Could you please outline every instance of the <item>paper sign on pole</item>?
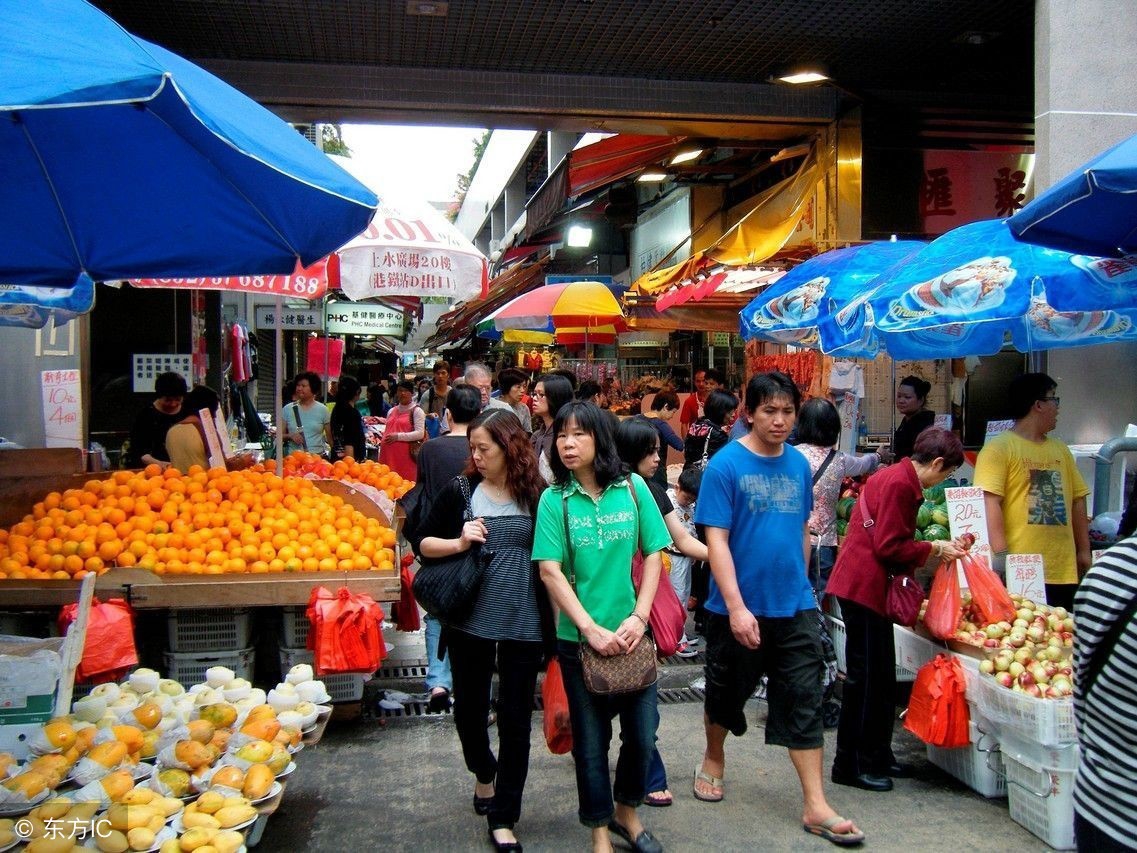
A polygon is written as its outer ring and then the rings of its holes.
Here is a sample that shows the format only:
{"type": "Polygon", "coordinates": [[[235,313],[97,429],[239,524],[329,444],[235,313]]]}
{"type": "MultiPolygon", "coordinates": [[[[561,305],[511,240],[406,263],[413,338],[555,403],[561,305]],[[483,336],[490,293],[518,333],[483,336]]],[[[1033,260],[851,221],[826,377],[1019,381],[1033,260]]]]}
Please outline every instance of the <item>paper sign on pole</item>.
{"type": "Polygon", "coordinates": [[[200,409],[198,413],[206,443],[209,468],[226,467],[225,455],[222,449],[222,443],[210,410],[206,409],[200,409]]]}
{"type": "Polygon", "coordinates": [[[978,487],[970,486],[945,489],[949,520],[949,527],[952,538],[956,538],[966,533],[970,533],[976,538],[970,550],[972,554],[986,558],[990,563],[991,551],[988,536],[983,490],[978,487]]]}
{"type": "Polygon", "coordinates": [[[952,427],[952,418],[951,414],[936,414],[934,420],[934,428],[950,431],[952,427]]]}
{"type": "Polygon", "coordinates": [[[985,438],[985,443],[998,434],[1010,430],[1015,424],[1015,420],[994,420],[987,422],[985,438]]]}
{"type": "Polygon", "coordinates": [[[73,447],[84,449],[81,411],[80,370],[50,370],[41,372],[42,402],[45,433],[45,447],[73,447]]]}
{"type": "Polygon", "coordinates": [[[1046,603],[1045,578],[1042,554],[1006,554],[1006,585],[1009,593],[1021,595],[1025,599],[1038,603],[1046,603]]]}

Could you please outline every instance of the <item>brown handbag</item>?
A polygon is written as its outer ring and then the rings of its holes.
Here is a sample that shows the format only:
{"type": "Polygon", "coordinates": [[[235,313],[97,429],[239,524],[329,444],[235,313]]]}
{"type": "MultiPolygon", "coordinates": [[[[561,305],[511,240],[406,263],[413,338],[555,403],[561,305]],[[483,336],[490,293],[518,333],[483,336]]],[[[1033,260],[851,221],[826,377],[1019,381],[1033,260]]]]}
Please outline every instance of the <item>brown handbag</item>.
{"type": "MultiPolygon", "coordinates": [[[[918,620],[920,609],[925,597],[924,590],[912,573],[898,569],[889,571],[885,603],[885,615],[892,622],[903,627],[912,628],[918,620]]],[[[875,549],[874,521],[870,515],[867,505],[867,494],[862,494],[862,509],[863,525],[875,549]]]]}
{"type": "MultiPolygon", "coordinates": [[[[583,679],[586,689],[594,695],[616,695],[643,690],[657,681],[657,668],[655,644],[649,635],[645,634],[635,648],[627,653],[605,656],[600,654],[581,638],[579,645],[583,679]]],[[[570,584],[576,594],[575,571],[573,561],[567,509],[567,495],[562,500],[566,551],[570,584]]]]}

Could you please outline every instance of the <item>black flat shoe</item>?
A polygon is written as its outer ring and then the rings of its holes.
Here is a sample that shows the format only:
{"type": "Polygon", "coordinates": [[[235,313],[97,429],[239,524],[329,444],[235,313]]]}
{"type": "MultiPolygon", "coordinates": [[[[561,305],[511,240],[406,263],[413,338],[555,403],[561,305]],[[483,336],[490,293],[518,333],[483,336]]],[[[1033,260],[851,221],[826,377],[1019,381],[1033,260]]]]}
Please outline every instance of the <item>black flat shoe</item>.
{"type": "Polygon", "coordinates": [[[429,712],[434,713],[443,713],[451,708],[451,696],[448,690],[444,689],[438,692],[432,692],[429,698],[427,705],[429,712]]]}
{"type": "Polygon", "coordinates": [[[663,845],[645,828],[634,840],[628,830],[613,819],[608,825],[609,831],[614,833],[630,845],[632,849],[638,853],[663,853],[663,845]]]}
{"type": "Polygon", "coordinates": [[[836,784],[859,788],[865,790],[877,792],[886,792],[893,790],[893,781],[886,776],[878,776],[866,773],[856,775],[840,773],[834,769],[831,775],[831,780],[836,784]]]}
{"type": "Polygon", "coordinates": [[[885,769],[884,773],[887,777],[896,778],[911,778],[916,774],[916,769],[914,765],[904,762],[894,762],[885,769]]]}
{"type": "Polygon", "coordinates": [[[494,835],[494,830],[489,828],[488,835],[491,843],[496,851],[509,851],[509,853],[522,853],[523,848],[520,842],[516,841],[511,841],[503,842],[498,840],[494,835]]]}
{"type": "Polygon", "coordinates": [[[488,797],[479,797],[474,794],[473,801],[473,807],[476,814],[480,816],[484,816],[488,814],[494,798],[492,795],[488,797]]]}

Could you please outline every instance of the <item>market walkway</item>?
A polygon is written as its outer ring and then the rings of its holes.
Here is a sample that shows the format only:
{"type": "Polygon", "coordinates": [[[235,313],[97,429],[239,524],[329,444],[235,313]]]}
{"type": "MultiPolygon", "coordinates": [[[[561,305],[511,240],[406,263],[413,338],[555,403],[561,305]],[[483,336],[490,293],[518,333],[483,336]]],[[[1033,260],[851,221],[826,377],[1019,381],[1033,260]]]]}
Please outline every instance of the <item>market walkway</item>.
{"type": "MultiPolygon", "coordinates": [[[[288,786],[282,807],[268,824],[259,851],[489,851],[484,819],[474,815],[471,804],[473,782],[463,765],[451,716],[332,724],[321,744],[299,756],[302,767],[288,786]]],[[[784,749],[764,746],[759,721],[765,717],[765,704],[752,700],[747,712],[752,727],[746,738],[728,740],[726,801],[718,804],[699,803],[691,797],[691,773],[702,752],[702,708],[698,703],[663,705],[660,741],[677,801],[668,809],[643,809],[643,819],[669,851],[824,851],[834,849],[826,841],[803,834],[797,819],[800,807],[798,785],[784,749]]],[[[827,785],[834,807],[857,821],[869,838],[864,848],[885,851],[993,850],[1047,850],[1044,844],[1009,819],[1005,800],[985,800],[925,761],[923,746],[904,732],[897,737],[900,757],[918,763],[921,778],[898,781],[893,793],[879,794],[827,785]]],[[[577,821],[572,757],[550,755],[543,745],[540,714],[535,715],[530,772],[518,835],[528,852],[589,850],[589,835],[577,821]]],[[[832,755],[834,732],[826,736],[827,765],[832,755]]]]}

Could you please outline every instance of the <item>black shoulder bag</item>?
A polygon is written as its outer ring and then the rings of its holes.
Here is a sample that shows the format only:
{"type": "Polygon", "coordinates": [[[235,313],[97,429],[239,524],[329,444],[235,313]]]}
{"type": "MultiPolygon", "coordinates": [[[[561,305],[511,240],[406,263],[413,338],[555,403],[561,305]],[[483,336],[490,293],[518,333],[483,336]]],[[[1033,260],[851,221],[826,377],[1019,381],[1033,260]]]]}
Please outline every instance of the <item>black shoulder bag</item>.
{"type": "MultiPolygon", "coordinates": [[[[473,543],[469,549],[449,557],[434,559],[424,562],[415,575],[412,586],[413,593],[425,610],[445,625],[458,623],[465,619],[471,612],[484,577],[484,559],[490,555],[484,553],[480,543],[473,543]]],[[[458,478],[464,499],[463,522],[472,520],[470,480],[461,474],[458,478]]]]}

